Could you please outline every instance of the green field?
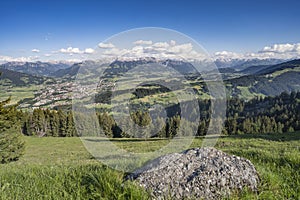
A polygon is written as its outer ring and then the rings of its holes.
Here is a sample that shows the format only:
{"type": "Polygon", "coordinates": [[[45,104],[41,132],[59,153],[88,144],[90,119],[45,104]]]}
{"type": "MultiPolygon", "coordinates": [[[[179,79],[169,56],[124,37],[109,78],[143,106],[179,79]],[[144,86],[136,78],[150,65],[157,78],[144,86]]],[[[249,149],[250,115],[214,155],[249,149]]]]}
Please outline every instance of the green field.
{"type": "Polygon", "coordinates": [[[2,101],[8,98],[9,96],[12,99],[11,104],[13,104],[17,103],[21,100],[28,98],[34,98],[34,92],[40,89],[40,86],[35,86],[35,85],[23,87],[15,87],[1,86],[0,84],[0,90],[3,91],[5,91],[0,93],[0,101],[2,101]]]}
{"type": "MultiPolygon", "coordinates": [[[[97,161],[86,151],[79,138],[48,138],[24,137],[26,144],[26,151],[24,156],[18,161],[10,164],[0,165],[0,199],[6,200],[15,199],[149,199],[148,195],[143,189],[136,186],[136,184],[123,181],[125,174],[108,168],[97,161]]],[[[258,170],[261,180],[258,195],[245,191],[241,193],[233,193],[232,199],[300,199],[300,132],[297,133],[271,135],[259,135],[225,136],[219,139],[216,148],[220,149],[228,153],[242,156],[251,160],[258,170]]],[[[162,139],[145,141],[120,139],[113,141],[119,146],[127,150],[136,152],[149,151],[156,149],[170,142],[162,139]]],[[[190,147],[201,147],[202,138],[196,138],[190,147]]]]}

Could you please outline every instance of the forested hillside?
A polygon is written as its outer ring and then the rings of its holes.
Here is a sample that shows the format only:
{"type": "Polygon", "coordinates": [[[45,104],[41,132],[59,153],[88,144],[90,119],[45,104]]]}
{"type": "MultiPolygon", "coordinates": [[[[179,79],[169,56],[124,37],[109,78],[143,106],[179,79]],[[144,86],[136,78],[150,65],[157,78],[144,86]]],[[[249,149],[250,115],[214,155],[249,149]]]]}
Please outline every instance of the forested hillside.
{"type": "Polygon", "coordinates": [[[245,98],[245,94],[248,93],[248,98],[251,97],[263,95],[264,96],[274,96],[278,95],[283,92],[300,91],[300,86],[299,82],[300,78],[300,59],[291,61],[271,66],[252,66],[240,72],[248,74],[246,75],[224,81],[229,89],[232,96],[237,96],[241,98],[245,98]]]}
{"type": "Polygon", "coordinates": [[[43,83],[48,79],[44,77],[40,77],[14,71],[0,68],[0,74],[1,72],[0,81],[2,86],[28,86],[32,84],[38,85],[43,83]]]}
{"type": "MultiPolygon", "coordinates": [[[[248,134],[271,133],[285,133],[300,130],[300,92],[294,92],[290,93],[283,93],[279,96],[273,97],[257,98],[247,101],[236,98],[228,99],[227,117],[223,131],[224,134],[248,134]]],[[[24,135],[53,136],[65,137],[74,136],[78,136],[76,130],[72,111],[64,112],[61,110],[35,109],[32,113],[27,112],[23,113],[23,131],[24,135]]],[[[187,133],[196,125],[198,130],[196,135],[206,135],[209,123],[211,100],[199,100],[200,116],[199,123],[196,124],[180,118],[180,110],[179,106],[174,106],[167,108],[168,116],[167,120],[158,119],[159,123],[164,124],[163,128],[150,137],[172,137],[177,136],[180,126],[184,126],[187,133]]],[[[106,112],[97,112],[98,121],[105,135],[109,137],[136,137],[131,133],[123,132],[116,123],[112,115],[106,112]]],[[[146,126],[152,123],[149,112],[139,111],[134,111],[130,113],[133,121],[140,126],[146,126]]],[[[86,120],[84,115],[81,120],[86,120]]],[[[141,137],[149,137],[145,135],[141,137]]]]}

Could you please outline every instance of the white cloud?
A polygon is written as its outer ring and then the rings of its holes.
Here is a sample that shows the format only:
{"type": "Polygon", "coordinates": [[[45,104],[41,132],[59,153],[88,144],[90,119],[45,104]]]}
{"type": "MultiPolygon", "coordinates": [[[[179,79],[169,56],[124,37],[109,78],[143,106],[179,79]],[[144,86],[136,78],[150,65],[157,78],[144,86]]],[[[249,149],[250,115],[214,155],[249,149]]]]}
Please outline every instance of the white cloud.
{"type": "Polygon", "coordinates": [[[291,44],[288,43],[284,44],[274,44],[270,46],[266,46],[262,48],[263,49],[257,52],[244,53],[244,54],[232,52],[224,51],[220,52],[216,52],[214,56],[215,56],[216,59],[293,59],[300,58],[300,43],[291,44]]]}
{"type": "Polygon", "coordinates": [[[110,48],[112,49],[108,49],[101,53],[105,56],[114,57],[118,57],[123,55],[129,52],[127,49],[122,49],[114,48],[110,48]]]}
{"type": "Polygon", "coordinates": [[[67,49],[63,48],[62,48],[58,51],[62,53],[73,54],[79,54],[83,52],[79,50],[79,48],[68,47],[67,49]]]}
{"type": "Polygon", "coordinates": [[[37,56],[21,57],[13,57],[0,55],[0,63],[13,62],[31,62],[36,61],[40,58],[37,56]]]}
{"type": "Polygon", "coordinates": [[[266,52],[283,53],[297,52],[298,54],[300,51],[300,43],[295,44],[291,44],[287,43],[288,44],[275,44],[271,46],[267,46],[263,48],[264,49],[260,51],[263,53],[266,52]]]}
{"type": "Polygon", "coordinates": [[[39,53],[41,51],[38,49],[32,49],[31,51],[35,53],[39,53]]]}
{"type": "MultiPolygon", "coordinates": [[[[207,59],[206,53],[202,52],[196,51],[192,43],[180,43],[173,40],[166,42],[155,42],[143,40],[138,40],[134,42],[135,46],[128,48],[118,48],[111,43],[100,43],[99,46],[102,50],[97,50],[98,54],[96,52],[93,48],[88,48],[82,49],[73,47],[63,48],[57,51],[50,52],[43,55],[42,59],[46,60],[50,58],[55,59],[68,59],[72,58],[60,55],[60,53],[70,55],[75,61],[86,59],[84,54],[93,54],[95,59],[102,57],[112,59],[118,58],[125,59],[132,59],[150,57],[161,59],[174,59],[197,60],[207,59]]],[[[276,44],[263,47],[259,52],[239,53],[228,51],[222,51],[214,53],[213,58],[216,59],[222,59],[224,60],[231,59],[291,59],[300,58],[300,43],[292,44],[289,43],[285,44],[276,44]]],[[[21,57],[0,56],[0,63],[10,62],[14,61],[21,62],[32,62],[41,59],[37,56],[21,57]]],[[[32,49],[32,52],[37,53],[41,51],[38,49],[32,49]]]]}
{"type": "Polygon", "coordinates": [[[242,54],[241,54],[229,51],[220,51],[222,52],[217,52],[215,53],[215,57],[217,57],[219,59],[241,59],[245,56],[242,54]]]}
{"type": "Polygon", "coordinates": [[[116,47],[111,43],[100,43],[97,45],[101,48],[106,49],[110,49],[116,47]]]}
{"type": "MultiPolygon", "coordinates": [[[[134,46],[130,48],[126,49],[120,49],[116,47],[103,50],[104,51],[99,51],[103,57],[117,58],[128,59],[134,59],[139,58],[152,57],[160,59],[185,59],[187,60],[202,59],[206,57],[203,52],[196,52],[193,47],[192,43],[188,43],[178,44],[176,41],[172,40],[168,42],[155,42],[142,40],[138,40],[133,42],[134,46]]],[[[101,45],[105,47],[110,45],[101,45]]]]}
{"type": "Polygon", "coordinates": [[[171,39],[170,44],[171,46],[175,46],[176,45],[176,41],[172,40],[171,39]]]}
{"type": "Polygon", "coordinates": [[[85,50],[80,50],[79,48],[67,47],[69,48],[64,49],[66,48],[61,48],[58,52],[71,55],[76,54],[90,54],[94,53],[94,49],[90,48],[86,48],[85,50]]]}
{"type": "Polygon", "coordinates": [[[173,54],[187,53],[191,52],[193,49],[193,47],[191,43],[188,43],[184,44],[172,46],[170,49],[170,52],[175,53],[173,54]]]}
{"type": "Polygon", "coordinates": [[[152,46],[152,47],[157,48],[168,48],[170,45],[166,42],[156,42],[158,43],[154,43],[152,46]]]}
{"type": "Polygon", "coordinates": [[[270,46],[265,46],[262,50],[258,52],[253,54],[254,53],[250,54],[254,56],[251,57],[266,58],[271,58],[286,59],[290,59],[299,58],[300,56],[300,43],[290,44],[291,43],[288,43],[284,44],[274,44],[270,46]]]}
{"type": "Polygon", "coordinates": [[[93,54],[95,50],[91,48],[86,48],[84,52],[84,53],[89,54],[93,54]]]}
{"type": "Polygon", "coordinates": [[[0,54],[0,63],[10,62],[14,59],[12,57],[6,56],[1,56],[0,54]]]}
{"type": "Polygon", "coordinates": [[[139,45],[151,45],[154,43],[150,40],[138,40],[136,41],[132,44],[139,45]]]}

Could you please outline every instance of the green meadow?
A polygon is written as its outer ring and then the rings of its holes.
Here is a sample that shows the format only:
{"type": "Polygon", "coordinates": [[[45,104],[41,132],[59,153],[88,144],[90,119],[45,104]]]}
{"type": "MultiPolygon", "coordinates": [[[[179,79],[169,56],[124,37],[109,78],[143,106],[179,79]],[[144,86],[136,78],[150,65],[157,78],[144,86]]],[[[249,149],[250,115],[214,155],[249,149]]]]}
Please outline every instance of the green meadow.
{"type": "MultiPolygon", "coordinates": [[[[149,194],[133,182],[128,182],[124,181],[126,173],[115,170],[103,165],[91,156],[87,151],[79,138],[61,138],[47,137],[43,138],[33,137],[23,137],[26,144],[26,150],[24,155],[19,161],[7,164],[0,165],[0,199],[6,200],[15,199],[108,199],[150,199],[149,194]]],[[[300,199],[300,132],[295,133],[259,135],[246,135],[224,136],[219,138],[215,147],[228,153],[244,157],[250,160],[255,166],[258,171],[261,180],[258,194],[245,190],[241,192],[234,191],[230,199],[300,199]]],[[[137,140],[117,139],[112,141],[121,148],[130,151],[138,152],[153,151],[169,143],[168,139],[137,140]]],[[[190,147],[201,147],[203,138],[195,138],[190,147]]]]}
{"type": "Polygon", "coordinates": [[[34,98],[34,92],[38,90],[39,90],[39,86],[31,85],[33,86],[19,87],[18,87],[0,86],[0,90],[5,92],[1,92],[0,95],[0,101],[6,100],[9,96],[12,99],[11,104],[13,104],[17,103],[21,100],[29,98],[34,98]]]}

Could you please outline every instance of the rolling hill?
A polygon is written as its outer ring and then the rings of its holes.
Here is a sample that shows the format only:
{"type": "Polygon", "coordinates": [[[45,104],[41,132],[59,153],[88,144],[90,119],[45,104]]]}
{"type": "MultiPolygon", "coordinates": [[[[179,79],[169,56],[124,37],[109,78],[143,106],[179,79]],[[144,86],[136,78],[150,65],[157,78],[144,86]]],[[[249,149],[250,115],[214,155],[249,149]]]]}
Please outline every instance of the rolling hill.
{"type": "Polygon", "coordinates": [[[260,71],[269,67],[273,65],[255,65],[253,66],[248,67],[245,69],[240,71],[240,73],[242,73],[248,75],[255,74],[260,71]]]}
{"type": "Polygon", "coordinates": [[[52,77],[60,78],[65,77],[72,77],[76,75],[77,74],[80,67],[80,64],[75,64],[69,67],[64,69],[60,69],[52,73],[51,74],[52,77]]]}
{"type": "Polygon", "coordinates": [[[299,68],[300,66],[300,59],[296,59],[298,60],[294,60],[282,63],[276,65],[270,66],[261,70],[256,73],[259,74],[263,74],[261,75],[267,74],[271,74],[279,71],[286,70],[290,70],[288,69],[292,70],[296,68],[299,68]]]}
{"type": "Polygon", "coordinates": [[[53,83],[53,79],[51,79],[44,77],[33,76],[33,75],[22,73],[10,70],[0,68],[0,73],[1,73],[0,77],[0,81],[2,86],[26,86],[34,84],[37,85],[44,83],[46,81],[52,81],[53,83]]]}
{"type": "Polygon", "coordinates": [[[244,70],[252,73],[252,74],[239,77],[234,79],[226,80],[226,84],[230,86],[229,87],[232,92],[233,96],[243,96],[243,92],[247,91],[248,94],[256,95],[273,96],[278,95],[283,92],[300,91],[300,60],[294,60],[286,62],[270,66],[266,66],[260,67],[262,66],[251,67],[244,70]]]}

